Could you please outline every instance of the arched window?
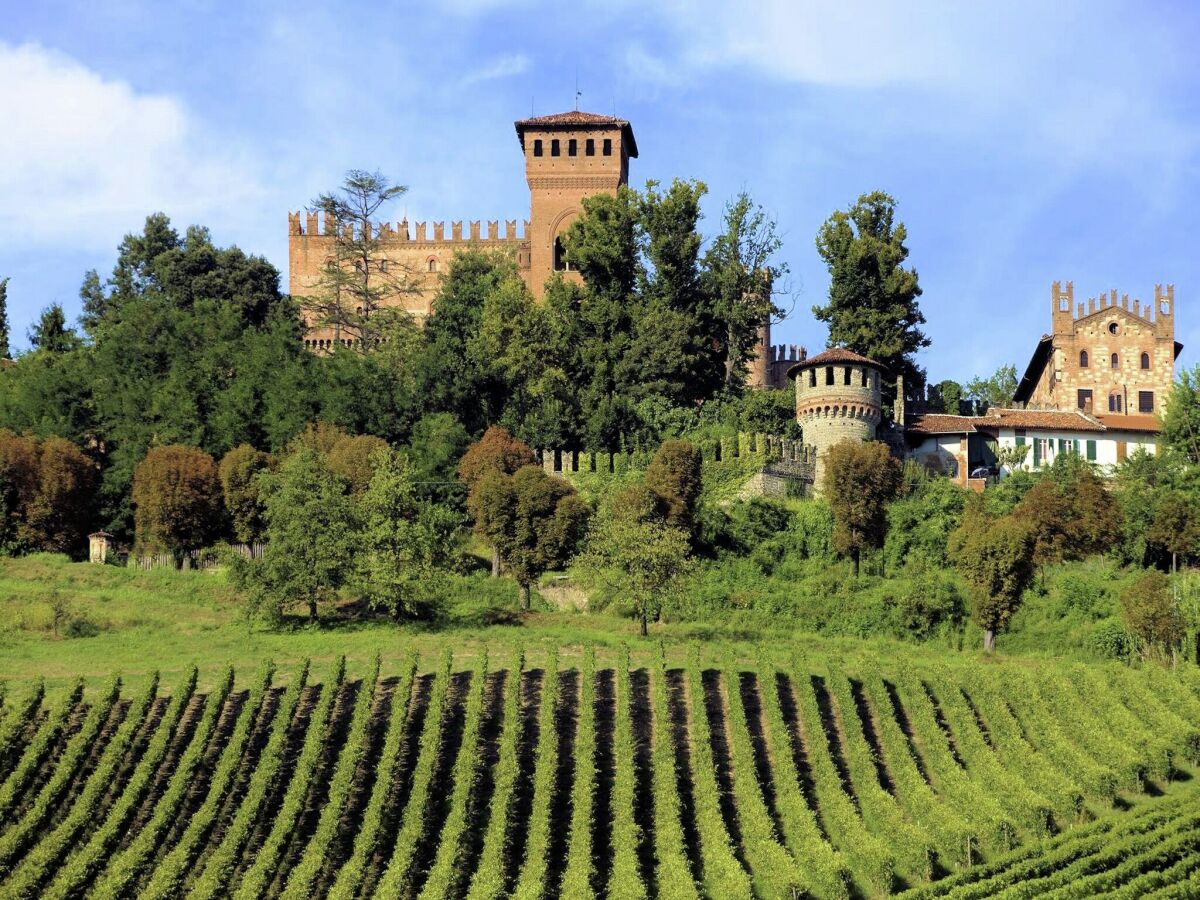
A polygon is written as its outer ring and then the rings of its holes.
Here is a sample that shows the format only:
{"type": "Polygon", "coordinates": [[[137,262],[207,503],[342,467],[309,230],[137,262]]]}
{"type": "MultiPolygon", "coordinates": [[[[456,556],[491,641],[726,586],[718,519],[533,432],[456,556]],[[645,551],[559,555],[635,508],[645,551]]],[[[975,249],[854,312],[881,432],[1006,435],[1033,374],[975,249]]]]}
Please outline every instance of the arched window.
{"type": "Polygon", "coordinates": [[[1109,396],[1109,412],[1118,413],[1122,412],[1122,397],[1120,391],[1112,391],[1109,396]]]}
{"type": "Polygon", "coordinates": [[[1113,369],[1117,369],[1119,366],[1119,359],[1118,354],[1114,352],[1111,354],[1110,361],[1110,367],[1113,369]]]}
{"type": "Polygon", "coordinates": [[[1079,366],[1082,368],[1088,368],[1089,364],[1089,359],[1088,354],[1086,350],[1081,350],[1079,357],[1079,366]]]}
{"type": "Polygon", "coordinates": [[[1141,369],[1146,370],[1150,369],[1150,355],[1146,352],[1142,352],[1140,359],[1140,365],[1141,369]]]}
{"type": "Polygon", "coordinates": [[[551,156],[556,157],[560,156],[560,139],[551,139],[551,156]]]}
{"type": "Polygon", "coordinates": [[[436,258],[430,257],[427,262],[427,271],[430,273],[436,273],[438,270],[438,262],[436,258]]]}
{"type": "Polygon", "coordinates": [[[561,236],[555,237],[553,252],[553,266],[555,271],[577,271],[576,267],[567,257],[565,248],[563,244],[561,236]]]}

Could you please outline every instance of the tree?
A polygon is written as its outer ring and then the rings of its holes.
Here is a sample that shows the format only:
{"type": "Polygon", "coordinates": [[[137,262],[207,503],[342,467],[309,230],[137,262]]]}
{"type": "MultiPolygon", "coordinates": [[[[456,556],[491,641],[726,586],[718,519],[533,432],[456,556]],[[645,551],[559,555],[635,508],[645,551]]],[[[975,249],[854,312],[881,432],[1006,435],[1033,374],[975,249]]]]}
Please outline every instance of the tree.
{"type": "Polygon", "coordinates": [[[345,437],[333,445],[328,452],[328,464],[331,471],[340,476],[348,483],[352,494],[360,494],[366,490],[373,476],[377,462],[384,457],[379,454],[389,448],[388,443],[379,437],[364,434],[345,437]]]}
{"type": "MultiPolygon", "coordinates": [[[[515,439],[506,429],[500,426],[491,426],[480,439],[469,447],[459,462],[458,477],[468,488],[468,510],[479,529],[480,513],[476,489],[484,476],[490,473],[512,474],[537,460],[534,451],[524,443],[515,439]]],[[[500,551],[493,542],[492,577],[500,577],[500,551]]]]}
{"type": "Polygon", "coordinates": [[[926,322],[916,300],[921,294],[916,269],[902,267],[910,252],[904,243],[908,235],[904,224],[895,222],[895,199],[881,191],[863,194],[849,210],[835,212],[820,229],[815,242],[831,276],[828,304],[813,307],[814,316],[829,324],[829,344],[844,347],[882,363],[893,376],[903,375],[907,393],[922,395],[926,373],[915,363],[915,353],[931,343],[919,327],[926,322]]]}
{"type": "Polygon", "coordinates": [[[264,525],[262,495],[258,477],[261,473],[269,471],[273,465],[271,457],[247,444],[242,444],[228,452],[221,460],[218,471],[225,508],[229,517],[234,540],[246,544],[261,540],[264,525]]]}
{"type": "Polygon", "coordinates": [[[428,618],[436,611],[443,572],[455,562],[454,535],[463,522],[460,516],[445,508],[422,500],[413,479],[408,460],[398,452],[385,448],[377,451],[372,478],[360,501],[361,534],[354,560],[357,582],[371,608],[383,611],[397,619],[428,618]]]}
{"type": "Polygon", "coordinates": [[[169,445],[151,449],[135,470],[132,497],[135,508],[136,541],[139,548],[173,552],[178,564],[186,551],[204,547],[219,531],[223,504],[217,467],[211,456],[198,448],[181,445],[169,445]]]}
{"type": "Polygon", "coordinates": [[[590,533],[587,550],[580,561],[580,566],[612,591],[623,593],[629,598],[638,617],[642,636],[647,636],[649,618],[657,619],[661,613],[663,598],[679,585],[691,568],[689,535],[685,530],[652,520],[616,514],[607,517],[590,533]]]}
{"type": "Polygon", "coordinates": [[[312,205],[324,213],[326,233],[333,233],[332,257],[324,268],[312,294],[300,300],[315,325],[334,328],[336,341],[340,344],[343,333],[359,348],[370,350],[378,347],[392,329],[411,325],[411,317],[401,308],[384,306],[388,302],[419,291],[414,272],[402,263],[387,258],[380,235],[382,230],[376,218],[383,206],[406,193],[407,187],[391,183],[383,173],[349,170],[338,190],[321,194],[312,205]]]}
{"type": "Polygon", "coordinates": [[[1181,371],[1177,381],[1167,398],[1162,415],[1162,438],[1165,446],[1182,454],[1193,464],[1200,464],[1200,364],[1191,369],[1181,371]]]}
{"type": "Polygon", "coordinates": [[[1171,557],[1171,570],[1173,574],[1177,571],[1178,556],[1193,556],[1200,548],[1200,511],[1195,503],[1179,491],[1170,491],[1164,495],[1157,505],[1152,523],[1146,537],[1148,542],[1163,548],[1171,557]]]}
{"type": "Polygon", "coordinates": [[[421,418],[414,426],[407,453],[411,474],[418,494],[427,499],[445,502],[455,496],[461,505],[461,494],[455,481],[457,464],[469,444],[469,437],[466,429],[451,413],[431,413],[421,418]]]}
{"type": "Polygon", "coordinates": [[[1020,607],[1024,592],[1031,584],[1034,572],[1034,538],[1029,526],[1012,514],[996,518],[988,514],[981,499],[972,497],[960,526],[951,534],[948,549],[951,560],[967,583],[973,599],[973,614],[977,623],[984,630],[984,650],[989,653],[994,650],[996,634],[1004,630],[1020,607]]]}
{"type": "Polygon", "coordinates": [[[11,358],[10,337],[10,330],[7,311],[7,286],[10,280],[8,277],[0,278],[0,360],[11,358]]]}
{"type": "Polygon", "coordinates": [[[676,440],[664,442],[659,448],[646,470],[644,478],[645,484],[659,499],[665,524],[681,529],[690,536],[695,530],[697,508],[702,490],[702,459],[698,448],[689,442],[676,440]]]}
{"type": "Polygon", "coordinates": [[[704,276],[712,305],[711,314],[716,325],[725,327],[726,336],[722,346],[725,370],[725,389],[737,389],[743,385],[747,365],[753,356],[762,326],[783,312],[773,301],[773,293],[788,271],[787,264],[771,262],[782,246],[773,220],[743,191],[725,207],[724,231],[716,237],[704,257],[704,276]]]}
{"type": "Polygon", "coordinates": [[[536,466],[525,466],[510,476],[494,470],[485,473],[473,490],[477,527],[497,549],[505,565],[512,573],[519,586],[522,608],[528,610],[530,605],[530,585],[547,570],[565,564],[572,554],[586,527],[591,510],[566,480],[549,475],[536,466]]]}
{"type": "Polygon", "coordinates": [[[946,379],[937,384],[935,388],[940,402],[939,407],[942,412],[953,415],[961,415],[961,403],[964,397],[964,389],[957,381],[946,379]]]}
{"type": "Polygon", "coordinates": [[[61,305],[55,303],[46,308],[42,313],[36,325],[29,330],[28,338],[33,349],[55,354],[68,352],[78,346],[78,337],[73,330],[67,327],[65,315],[61,305]]]}
{"type": "Polygon", "coordinates": [[[41,550],[63,553],[78,558],[85,550],[96,479],[96,465],[78,447],[63,438],[52,436],[40,443],[38,466],[38,491],[27,512],[27,524],[31,544],[41,550]]]}
{"type": "Polygon", "coordinates": [[[18,552],[28,548],[29,533],[27,527],[29,511],[36,501],[39,489],[39,453],[36,439],[0,428],[0,488],[4,489],[0,501],[0,512],[5,517],[0,523],[0,549],[8,553],[18,552]]]}
{"type": "Polygon", "coordinates": [[[1173,657],[1181,643],[1185,632],[1184,622],[1174,596],[1170,580],[1160,572],[1150,571],[1142,575],[1121,593],[1120,600],[1126,628],[1136,636],[1144,658],[1150,658],[1156,650],[1173,657]]]}
{"type": "Polygon", "coordinates": [[[1011,406],[1018,384],[1015,365],[1001,365],[992,375],[985,377],[977,376],[968,381],[964,388],[966,398],[985,409],[990,407],[1005,408],[1011,406]]]}
{"type": "Polygon", "coordinates": [[[1040,568],[1066,560],[1080,560],[1092,555],[1105,552],[1119,541],[1121,534],[1121,511],[1117,502],[1091,464],[1073,454],[1059,454],[1052,465],[1015,507],[1013,514],[1031,526],[1034,534],[1034,562],[1040,568]]]}
{"type": "Polygon", "coordinates": [[[829,501],[835,519],[834,547],[842,555],[852,557],[855,577],[859,572],[861,552],[865,549],[881,547],[886,536],[887,525],[886,504],[898,496],[902,483],[902,467],[892,456],[887,446],[879,442],[862,442],[847,440],[833,446],[826,453],[822,490],[829,501]]]}
{"type": "Polygon", "coordinates": [[[260,487],[265,500],[264,510],[266,543],[262,560],[240,562],[234,568],[235,580],[250,591],[254,606],[276,621],[290,603],[304,603],[311,620],[317,620],[319,602],[333,598],[351,575],[357,524],[346,481],[330,470],[325,456],[303,445],[287,456],[276,470],[260,475],[260,487]]]}

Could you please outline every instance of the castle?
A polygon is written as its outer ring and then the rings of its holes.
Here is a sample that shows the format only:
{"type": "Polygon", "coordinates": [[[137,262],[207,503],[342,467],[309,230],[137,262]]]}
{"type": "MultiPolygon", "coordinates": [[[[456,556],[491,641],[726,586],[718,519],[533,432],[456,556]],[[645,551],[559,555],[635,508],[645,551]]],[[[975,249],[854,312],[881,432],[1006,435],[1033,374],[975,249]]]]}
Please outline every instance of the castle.
{"type": "MultiPolygon", "coordinates": [[[[628,184],[629,161],[638,157],[638,147],[630,122],[620,118],[576,110],[515,121],[516,135],[524,157],[526,180],[530,193],[530,212],[519,233],[517,220],[506,220],[502,235],[499,221],[488,221],[485,234],[481,221],[469,221],[465,234],[462,220],[451,222],[448,235],[445,222],[383,223],[378,234],[386,257],[380,266],[396,266],[413,276],[413,290],[392,300],[420,321],[432,313],[441,275],[446,272],[455,253],[471,247],[509,251],[514,257],[521,275],[535,298],[540,298],[552,273],[577,282],[579,275],[565,258],[561,236],[581,214],[583,198],[600,193],[615,194],[620,186],[628,184]]],[[[323,222],[317,212],[289,212],[289,277],[291,294],[303,296],[319,284],[322,270],[333,260],[336,223],[323,222]]],[[[785,387],[787,366],[801,357],[801,348],[771,347],[769,322],[761,325],[757,352],[746,378],[752,386],[785,387]]],[[[326,352],[338,341],[349,346],[350,340],[328,327],[318,327],[310,320],[304,343],[311,351],[326,352]]]]}

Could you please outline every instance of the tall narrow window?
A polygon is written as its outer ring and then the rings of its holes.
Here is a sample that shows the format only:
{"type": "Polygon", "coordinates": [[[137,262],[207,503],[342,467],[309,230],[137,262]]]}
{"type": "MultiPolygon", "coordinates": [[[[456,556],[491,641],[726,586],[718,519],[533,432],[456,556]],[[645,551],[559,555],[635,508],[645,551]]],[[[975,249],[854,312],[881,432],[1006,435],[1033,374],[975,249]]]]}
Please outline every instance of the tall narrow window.
{"type": "Polygon", "coordinates": [[[867,369],[863,368],[861,371],[861,386],[865,388],[869,386],[869,374],[867,369]]]}
{"type": "Polygon", "coordinates": [[[1110,367],[1113,369],[1117,369],[1119,366],[1119,359],[1118,354],[1114,352],[1111,354],[1110,361],[1110,367]]]}
{"type": "Polygon", "coordinates": [[[533,155],[540,158],[543,154],[543,143],[541,139],[535,139],[533,145],[533,155]]]}
{"type": "Polygon", "coordinates": [[[1082,368],[1088,368],[1089,364],[1089,359],[1087,351],[1085,350],[1080,352],[1079,359],[1079,366],[1082,368]]]}
{"type": "Polygon", "coordinates": [[[427,262],[427,271],[430,273],[436,273],[438,270],[438,261],[434,258],[430,258],[427,262]]]}
{"type": "Polygon", "coordinates": [[[576,267],[568,260],[561,236],[555,238],[554,247],[554,271],[575,271],[576,267]]]}
{"type": "Polygon", "coordinates": [[[560,156],[560,139],[551,139],[551,156],[556,157],[560,156]]]}
{"type": "Polygon", "coordinates": [[[1122,412],[1122,398],[1120,392],[1115,391],[1110,393],[1108,402],[1109,408],[1109,412],[1116,413],[1122,412]]]}
{"type": "Polygon", "coordinates": [[[809,368],[809,387],[816,387],[816,373],[815,369],[809,368]]]}
{"type": "Polygon", "coordinates": [[[589,137],[585,142],[585,156],[595,156],[595,140],[589,137]]]}
{"type": "Polygon", "coordinates": [[[573,157],[577,155],[577,140],[572,138],[568,140],[568,155],[573,157]]]}
{"type": "Polygon", "coordinates": [[[1139,409],[1139,413],[1154,413],[1154,391],[1139,391],[1138,399],[1139,409]]]}
{"type": "Polygon", "coordinates": [[[828,387],[834,385],[834,370],[832,366],[827,366],[825,374],[825,383],[828,387]]]}
{"type": "Polygon", "coordinates": [[[1140,365],[1141,369],[1146,370],[1150,369],[1150,355],[1146,352],[1142,352],[1140,360],[1140,365]]]}
{"type": "Polygon", "coordinates": [[[607,138],[603,140],[603,156],[612,156],[612,140],[607,138]]]}
{"type": "Polygon", "coordinates": [[[846,367],[844,370],[844,378],[843,382],[845,386],[851,386],[851,381],[852,373],[850,367],[846,367]]]}

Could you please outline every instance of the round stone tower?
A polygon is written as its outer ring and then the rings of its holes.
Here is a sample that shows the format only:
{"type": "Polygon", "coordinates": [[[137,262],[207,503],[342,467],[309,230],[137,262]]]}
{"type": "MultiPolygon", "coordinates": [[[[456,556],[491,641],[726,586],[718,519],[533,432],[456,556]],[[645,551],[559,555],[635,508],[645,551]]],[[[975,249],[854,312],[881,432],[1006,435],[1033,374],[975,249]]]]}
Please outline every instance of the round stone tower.
{"type": "Polygon", "coordinates": [[[789,367],[787,374],[795,383],[797,421],[803,429],[803,441],[816,449],[815,489],[819,494],[823,478],[825,455],[830,447],[845,440],[872,441],[881,420],[881,376],[885,367],[874,361],[844,348],[832,348],[789,367]]]}

